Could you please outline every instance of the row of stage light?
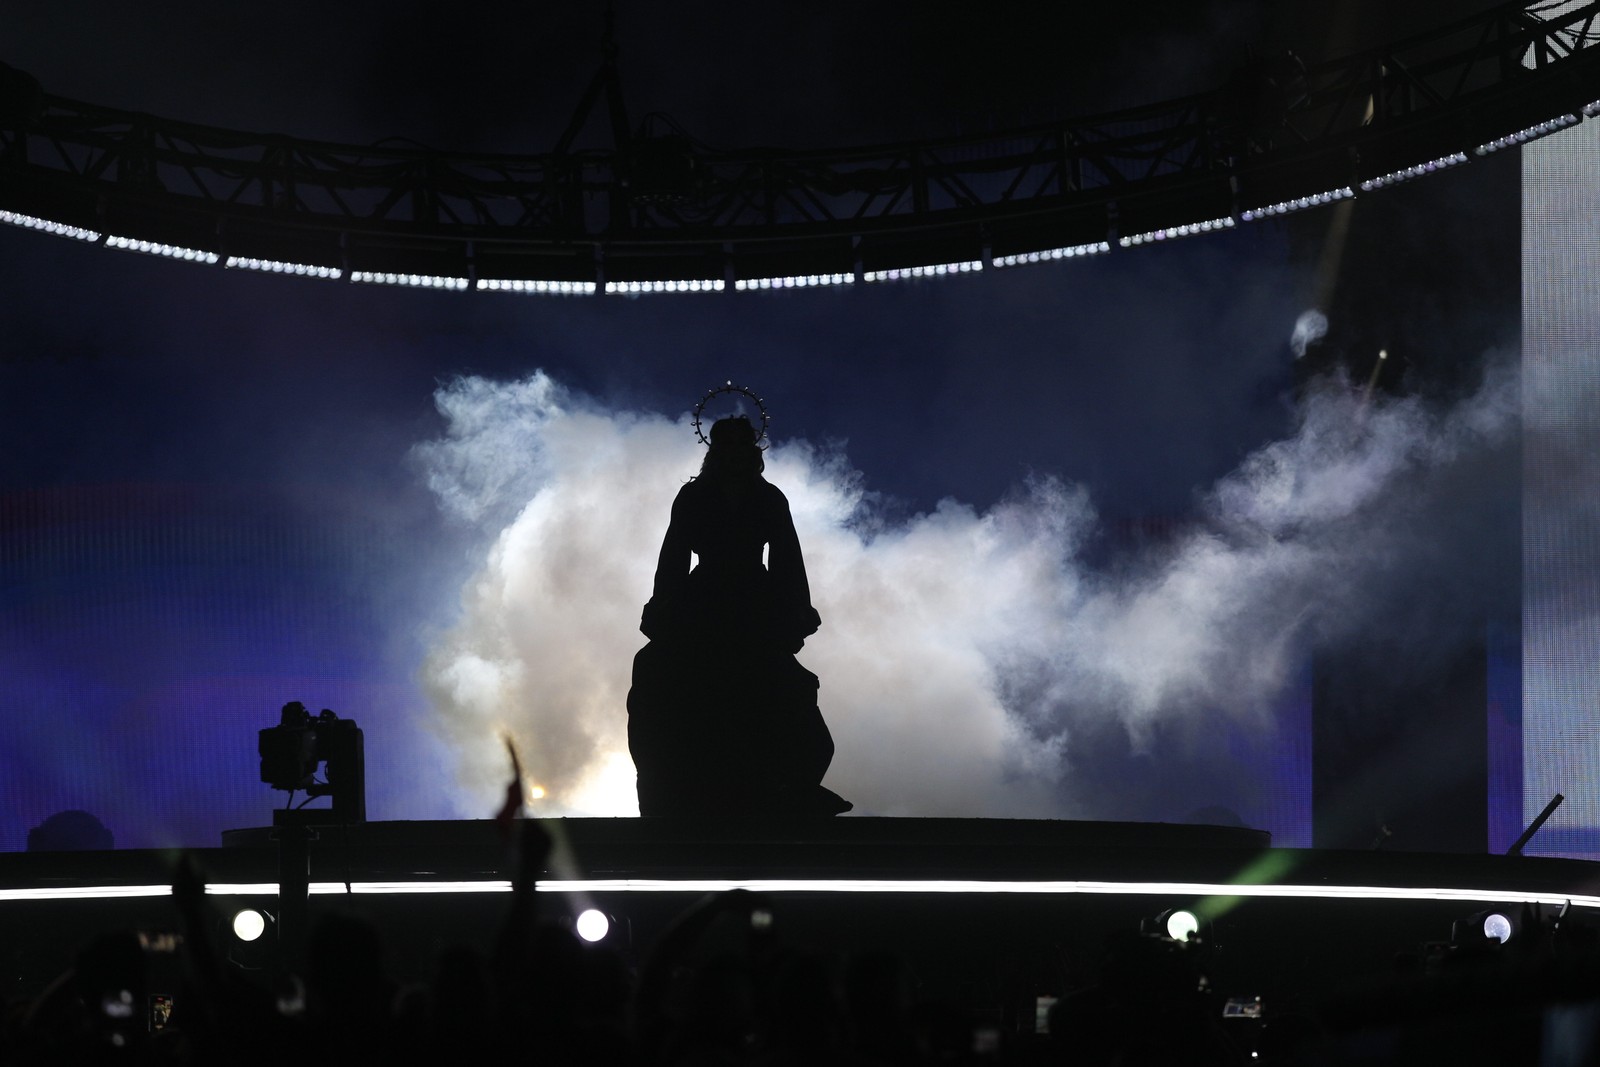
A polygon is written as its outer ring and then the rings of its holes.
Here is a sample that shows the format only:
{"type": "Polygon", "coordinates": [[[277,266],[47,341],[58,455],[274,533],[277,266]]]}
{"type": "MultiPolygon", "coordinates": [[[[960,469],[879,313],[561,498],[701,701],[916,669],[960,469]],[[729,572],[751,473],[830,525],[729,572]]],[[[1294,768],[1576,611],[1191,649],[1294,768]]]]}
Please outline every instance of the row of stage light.
{"type": "MultiPolygon", "coordinates": [[[[1053,880],[1022,881],[910,879],[751,879],[555,879],[536,882],[536,892],[563,894],[660,893],[701,894],[740,890],[762,893],[945,894],[1114,895],[1213,898],[1361,900],[1546,905],[1600,909],[1600,896],[1466,887],[1431,887],[1310,884],[1240,884],[1167,881],[1053,880]]],[[[513,888],[510,880],[458,880],[311,882],[310,895],[508,894],[513,888]]],[[[91,885],[74,887],[0,888],[0,902],[164,897],[172,894],[170,885],[91,885]]],[[[277,883],[207,883],[206,893],[216,896],[277,896],[277,883]]]]}
{"type": "MultiPolygon", "coordinates": [[[[442,290],[568,295],[724,292],[730,285],[725,278],[700,278],[644,281],[591,281],[471,278],[458,276],[360,270],[347,272],[339,267],[238,256],[223,257],[215,252],[102,232],[0,209],[0,223],[113,248],[203,264],[337,281],[347,277],[354,283],[442,290]]],[[[977,259],[863,271],[735,279],[731,284],[736,292],[848,285],[976,273],[989,266],[1003,268],[1110,253],[1114,245],[1108,240],[977,259]]],[[[1476,146],[1471,153],[1457,152],[1361,181],[1358,187],[1362,194],[1421,178],[1467,163],[1472,156],[1483,157],[1530,142],[1600,114],[1599,99],[1580,109],[1476,146]]],[[[1235,228],[1239,222],[1258,221],[1357,197],[1357,187],[1345,186],[1243,210],[1238,214],[1149,230],[1116,238],[1116,246],[1126,249],[1235,228]]]]}

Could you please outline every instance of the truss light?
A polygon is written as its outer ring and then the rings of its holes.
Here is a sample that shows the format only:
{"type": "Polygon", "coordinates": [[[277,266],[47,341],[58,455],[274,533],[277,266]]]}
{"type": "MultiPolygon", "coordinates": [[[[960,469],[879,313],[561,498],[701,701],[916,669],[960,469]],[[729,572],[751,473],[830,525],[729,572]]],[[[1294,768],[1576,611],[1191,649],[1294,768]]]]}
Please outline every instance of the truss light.
{"type": "Polygon", "coordinates": [[[1581,110],[1582,115],[1586,118],[1593,118],[1600,114],[1600,100],[1597,100],[1583,106],[1581,110]]]}
{"type": "Polygon", "coordinates": [[[1136,247],[1145,244],[1232,228],[1236,225],[1232,217],[1222,217],[1196,223],[1186,224],[1119,238],[1119,245],[1124,248],[1136,247]]]}
{"type": "Polygon", "coordinates": [[[290,274],[325,279],[339,280],[343,274],[340,268],[236,256],[229,256],[224,265],[226,269],[243,269],[264,272],[290,274]]]}
{"type": "Polygon", "coordinates": [[[1040,251],[995,257],[993,261],[995,267],[999,268],[1107,253],[1111,249],[1108,241],[1090,243],[1056,248],[1040,251]]]}
{"type": "Polygon", "coordinates": [[[1528,141],[1545,136],[1572,125],[1579,121],[1577,114],[1567,113],[1512,134],[1501,137],[1476,147],[1473,154],[1484,156],[1504,149],[1518,146],[1528,141]]]}
{"type": "Polygon", "coordinates": [[[5,210],[0,210],[0,223],[26,228],[53,235],[62,236],[78,240],[93,242],[100,239],[101,234],[95,231],[5,210]]]}
{"type": "Polygon", "coordinates": [[[110,236],[105,240],[108,247],[188,261],[215,265],[220,257],[215,253],[184,247],[126,237],[110,236]]]}
{"type": "Polygon", "coordinates": [[[863,279],[868,282],[901,280],[911,278],[946,275],[958,273],[979,272],[984,268],[981,260],[966,261],[864,272],[863,279]]]}
{"type": "Polygon", "coordinates": [[[558,281],[511,279],[479,279],[476,283],[476,289],[481,292],[485,291],[569,295],[593,295],[597,288],[596,283],[589,281],[558,281]]]}
{"type": "Polygon", "coordinates": [[[780,289],[849,284],[854,284],[854,275],[847,273],[834,273],[746,279],[735,280],[735,291],[780,289]]]}
{"type": "Polygon", "coordinates": [[[719,292],[724,290],[725,282],[721,279],[676,279],[671,280],[606,282],[604,291],[608,294],[620,294],[627,295],[651,292],[719,292]]]}
{"type": "Polygon", "coordinates": [[[1242,221],[1252,221],[1267,217],[1285,214],[1318,206],[1354,197],[1354,190],[1347,186],[1309,196],[1300,197],[1259,208],[1243,211],[1240,216],[1242,221]]]}
{"type": "Polygon", "coordinates": [[[1406,181],[1426,176],[1441,170],[1467,162],[1468,156],[1463,152],[1458,152],[1361,182],[1360,189],[1365,192],[1406,181]]]}
{"type": "Polygon", "coordinates": [[[352,271],[351,280],[358,283],[393,285],[408,287],[463,291],[468,288],[468,279],[463,277],[437,276],[384,272],[360,271],[352,271]]]}

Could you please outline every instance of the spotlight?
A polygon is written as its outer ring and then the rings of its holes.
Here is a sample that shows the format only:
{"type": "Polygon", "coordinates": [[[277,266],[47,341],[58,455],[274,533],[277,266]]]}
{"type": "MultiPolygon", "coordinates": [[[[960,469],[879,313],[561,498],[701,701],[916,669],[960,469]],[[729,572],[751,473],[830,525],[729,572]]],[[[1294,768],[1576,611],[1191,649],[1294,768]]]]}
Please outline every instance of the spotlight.
{"type": "Polygon", "coordinates": [[[219,256],[214,252],[116,235],[107,238],[105,243],[107,247],[151,255],[155,255],[185,261],[204,263],[210,265],[218,262],[219,256]]]}
{"type": "Polygon", "coordinates": [[[343,273],[340,268],[294,262],[260,259],[251,257],[229,256],[225,263],[225,269],[242,269],[270,273],[288,274],[322,279],[339,280],[343,273]]]}
{"type": "Polygon", "coordinates": [[[607,915],[597,909],[589,908],[580,913],[575,922],[575,928],[579,937],[589,943],[597,943],[605,938],[610,930],[611,922],[607,915]]]}
{"type": "Polygon", "coordinates": [[[853,274],[831,273],[829,274],[818,274],[742,279],[735,280],[735,291],[762,290],[854,284],[853,274]]]}
{"type": "Polygon", "coordinates": [[[1181,909],[1175,909],[1165,914],[1164,928],[1168,937],[1181,942],[1187,942],[1199,931],[1200,925],[1196,916],[1191,912],[1181,909]]]}
{"type": "Polygon", "coordinates": [[[862,276],[864,282],[894,281],[962,273],[981,272],[983,268],[983,262],[979,260],[962,261],[880,270],[865,271],[862,276]]]}
{"type": "Polygon", "coordinates": [[[367,271],[352,271],[351,280],[356,283],[390,285],[420,288],[459,291],[465,291],[469,285],[468,279],[463,277],[426,275],[403,273],[367,271]]]}
{"type": "Polygon", "coordinates": [[[1578,114],[1566,113],[1535,125],[1477,146],[1474,150],[1475,155],[1483,156],[1505,149],[1519,146],[1531,140],[1543,137],[1577,123],[1579,119],[1578,114]]]}
{"type": "Polygon", "coordinates": [[[1230,216],[1212,219],[1145,232],[1119,238],[1119,247],[1126,248],[1204,233],[1235,228],[1235,221],[1230,216]]]}
{"type": "Polygon", "coordinates": [[[259,939],[265,931],[268,917],[262,912],[252,908],[241,909],[234,916],[232,922],[233,933],[240,941],[253,942],[259,939]]]}
{"type": "Polygon", "coordinates": [[[67,237],[78,240],[92,242],[99,241],[101,234],[96,231],[6,210],[0,209],[0,223],[31,229],[48,234],[67,237]]]}
{"type": "Polygon", "coordinates": [[[528,279],[479,279],[476,283],[476,289],[481,292],[486,291],[566,295],[593,295],[596,291],[596,284],[592,281],[575,281],[565,280],[559,281],[528,279]]]}
{"type": "Polygon", "coordinates": [[[1142,920],[1140,925],[1141,931],[1145,936],[1168,940],[1186,944],[1210,939],[1202,932],[1202,922],[1193,911],[1183,908],[1171,908],[1154,917],[1142,920]]]}
{"type": "Polygon", "coordinates": [[[1258,208],[1243,211],[1239,217],[1244,221],[1250,221],[1312,208],[1340,200],[1353,198],[1354,194],[1352,187],[1347,186],[1308,196],[1299,197],[1258,208]]]}
{"type": "Polygon", "coordinates": [[[638,281],[606,281],[604,289],[605,294],[633,295],[654,292],[722,292],[725,288],[725,281],[721,279],[674,279],[670,280],[638,281]]]}
{"type": "Polygon", "coordinates": [[[993,262],[996,267],[1000,268],[1068,258],[1074,258],[1107,253],[1111,250],[1109,243],[1105,241],[1061,247],[1040,251],[999,256],[994,257],[993,262]]]}
{"type": "Polygon", "coordinates": [[[1469,157],[1463,152],[1457,152],[1449,155],[1365,180],[1360,183],[1360,190],[1364,192],[1427,176],[1444,169],[1466,163],[1469,157]]]}
{"type": "Polygon", "coordinates": [[[1452,940],[1457,946],[1472,947],[1498,946],[1506,943],[1513,937],[1516,927],[1511,918],[1502,912],[1487,909],[1475,913],[1454,923],[1452,929],[1452,940]]]}

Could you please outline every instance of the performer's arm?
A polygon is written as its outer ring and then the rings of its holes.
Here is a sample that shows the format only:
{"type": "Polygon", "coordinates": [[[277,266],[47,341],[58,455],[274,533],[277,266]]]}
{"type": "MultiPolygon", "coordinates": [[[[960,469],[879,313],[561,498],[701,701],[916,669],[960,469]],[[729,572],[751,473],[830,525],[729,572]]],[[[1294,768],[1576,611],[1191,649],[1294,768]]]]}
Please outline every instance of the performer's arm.
{"type": "Polygon", "coordinates": [[[786,497],[774,486],[770,486],[773,505],[768,557],[768,569],[781,603],[786,606],[796,639],[802,639],[816,632],[820,625],[820,618],[811,603],[808,580],[800,545],[786,497]]]}
{"type": "Polygon", "coordinates": [[[660,551],[651,600],[645,606],[640,628],[647,636],[656,637],[656,623],[676,600],[687,582],[692,560],[692,549],[687,516],[691,505],[686,498],[690,486],[686,486],[678,494],[674,501],[671,520],[660,551]]]}

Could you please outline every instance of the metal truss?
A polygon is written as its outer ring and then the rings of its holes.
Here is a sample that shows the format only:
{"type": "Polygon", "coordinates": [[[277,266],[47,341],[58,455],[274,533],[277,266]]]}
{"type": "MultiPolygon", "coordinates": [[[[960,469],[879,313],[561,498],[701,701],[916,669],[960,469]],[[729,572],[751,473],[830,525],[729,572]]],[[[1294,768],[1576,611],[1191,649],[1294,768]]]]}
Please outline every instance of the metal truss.
{"type": "Polygon", "coordinates": [[[0,106],[0,209],[73,227],[232,256],[455,275],[568,278],[756,276],[961,261],[1132,237],[1141,231],[1308,206],[1477,149],[1505,147],[1569,122],[1600,97],[1600,50],[1591,50],[1600,0],[1563,11],[1511,4],[1392,46],[1308,69],[1289,53],[1259,61],[1216,91],[1150,106],[981,137],[828,151],[711,151],[660,122],[629,133],[617,98],[613,49],[557,151],[541,155],[465,155],[401,146],[351,146],[199,126],[42,95],[33,106],[0,106]],[[602,91],[612,95],[612,146],[572,150],[580,119],[602,91]]]}

